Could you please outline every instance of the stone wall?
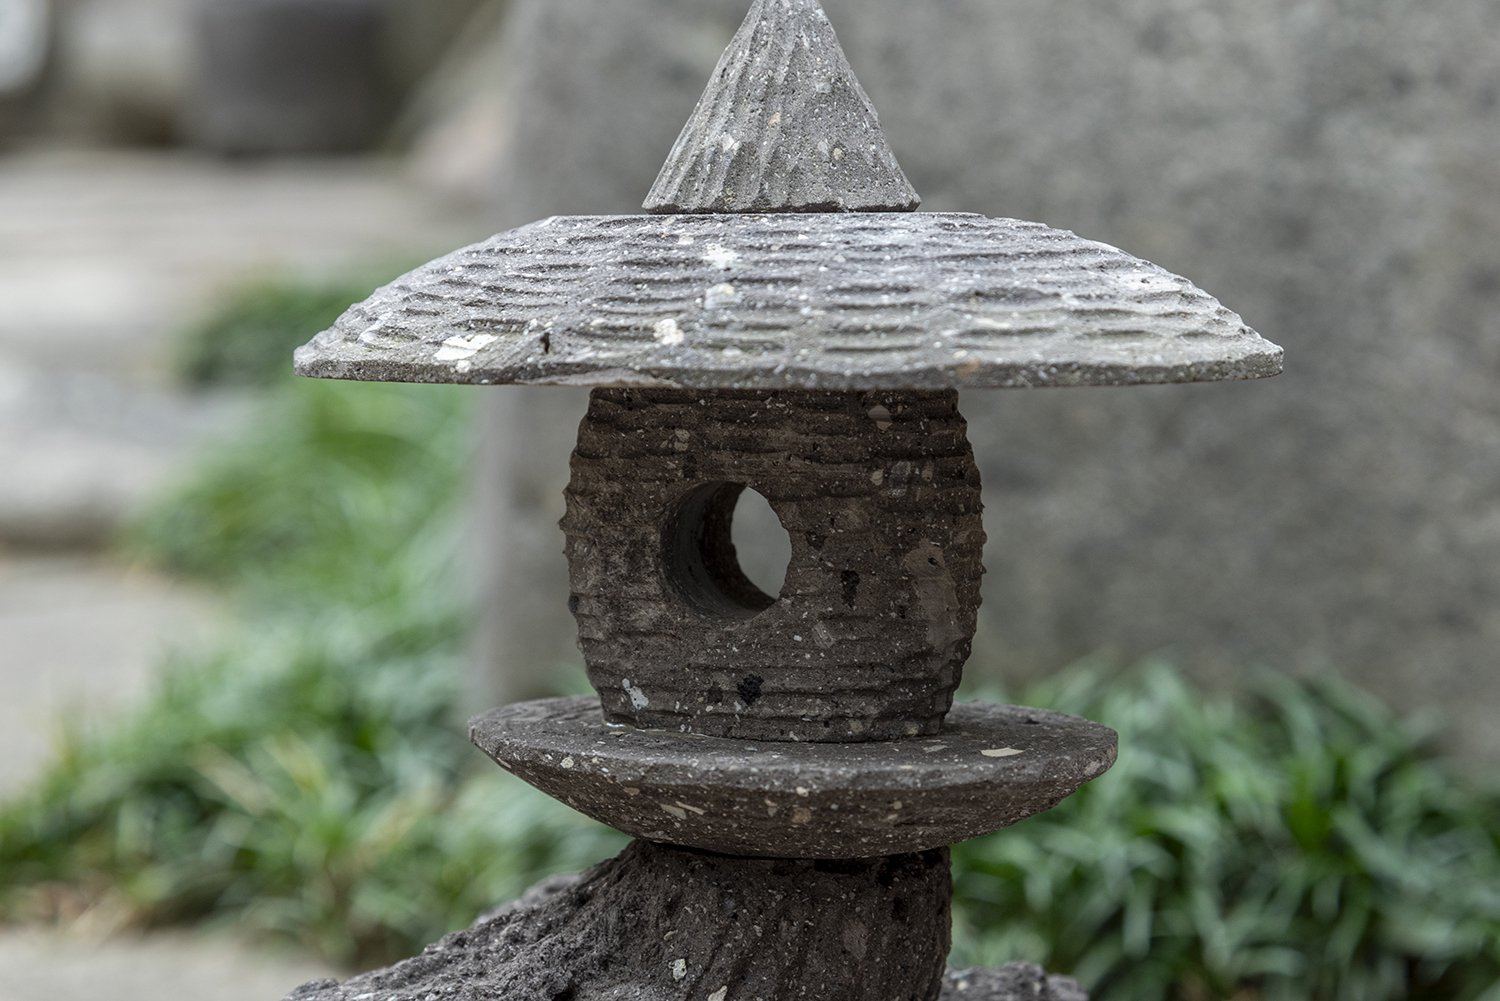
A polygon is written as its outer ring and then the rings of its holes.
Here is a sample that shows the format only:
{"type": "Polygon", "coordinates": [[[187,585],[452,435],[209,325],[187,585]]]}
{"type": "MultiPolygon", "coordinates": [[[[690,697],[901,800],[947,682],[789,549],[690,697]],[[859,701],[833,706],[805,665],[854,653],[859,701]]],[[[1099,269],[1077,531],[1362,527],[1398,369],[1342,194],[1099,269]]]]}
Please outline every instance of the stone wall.
{"type": "MultiPolygon", "coordinates": [[[[1128,658],[1163,650],[1200,673],[1224,680],[1248,668],[1343,670],[1401,707],[1443,707],[1461,748],[1500,762],[1500,671],[1500,127],[1500,7],[1491,0],[1389,0],[1380,4],[1285,0],[1229,5],[1197,0],[826,0],[826,7],[926,207],[1032,218],[1117,245],[1193,279],[1287,350],[1287,375],[1266,384],[969,394],[962,400],[986,483],[990,545],[977,659],[1015,675],[1037,673],[1098,650],[1128,658]]],[[[745,0],[519,0],[508,40],[511,106],[503,182],[507,224],[557,212],[632,211],[640,202],[747,4],[745,0]]],[[[534,513],[488,551],[508,553],[492,580],[488,658],[545,667],[573,657],[557,519],[580,398],[567,390],[494,393],[486,522],[507,509],[534,513]]]]}

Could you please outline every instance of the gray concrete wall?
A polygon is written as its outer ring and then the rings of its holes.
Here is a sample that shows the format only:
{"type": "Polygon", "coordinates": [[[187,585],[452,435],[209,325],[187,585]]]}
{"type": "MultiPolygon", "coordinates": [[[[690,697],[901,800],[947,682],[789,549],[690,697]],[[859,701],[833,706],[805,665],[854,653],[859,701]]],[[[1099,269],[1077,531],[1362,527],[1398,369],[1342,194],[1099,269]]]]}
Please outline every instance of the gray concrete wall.
{"type": "MultiPolygon", "coordinates": [[[[826,0],[826,6],[926,206],[1032,218],[1117,245],[1194,279],[1287,350],[1287,375],[1266,384],[968,394],[963,401],[986,480],[991,547],[977,662],[1031,675],[1100,649],[1126,658],[1164,650],[1202,674],[1223,679],[1249,667],[1343,670],[1400,707],[1442,706],[1461,748],[1500,762],[1500,374],[1500,7],[1491,0],[1277,0],[1232,4],[1193,0],[826,0]]],[[[640,201],[747,4],[744,0],[520,0],[508,39],[513,107],[503,185],[508,223],[557,212],[631,211],[640,201]]],[[[518,450],[490,467],[491,501],[531,515],[488,550],[499,556],[488,657],[532,670],[573,657],[559,535],[552,526],[580,402],[573,393],[496,392],[490,439],[518,450]]]]}

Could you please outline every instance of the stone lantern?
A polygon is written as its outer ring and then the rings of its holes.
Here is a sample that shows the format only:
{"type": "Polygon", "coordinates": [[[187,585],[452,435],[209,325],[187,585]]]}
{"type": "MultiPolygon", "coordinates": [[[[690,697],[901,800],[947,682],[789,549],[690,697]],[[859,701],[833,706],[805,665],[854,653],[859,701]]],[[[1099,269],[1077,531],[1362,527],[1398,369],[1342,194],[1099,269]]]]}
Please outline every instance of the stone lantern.
{"type": "Polygon", "coordinates": [[[549,384],[593,387],[574,455],[563,528],[581,650],[598,697],[550,699],[500,708],[472,722],[472,739],[503,768],[638,841],[583,876],[551,884],[412,960],[347,984],[310,984],[292,997],[325,1001],[536,999],[540,1001],[931,1001],[935,998],[1081,998],[1075,984],[1028,968],[946,974],[951,890],[947,847],[1046,810],[1112,765],[1116,734],[1101,725],[1041,709],[952,702],[975,629],[984,538],[979,476],[957,406],[959,389],[1145,384],[1263,377],[1279,372],[1282,352],[1189,282],[1121,251],[1037,224],[965,214],[922,213],[817,0],[756,0],[638,216],[555,217],[499,235],[417,269],[356,306],[296,355],[300,374],[325,378],[471,384],[549,384]],[[791,559],[779,594],[763,593],[742,571],[729,530],[737,497],[748,488],[764,496],[791,539],[791,559]]]}

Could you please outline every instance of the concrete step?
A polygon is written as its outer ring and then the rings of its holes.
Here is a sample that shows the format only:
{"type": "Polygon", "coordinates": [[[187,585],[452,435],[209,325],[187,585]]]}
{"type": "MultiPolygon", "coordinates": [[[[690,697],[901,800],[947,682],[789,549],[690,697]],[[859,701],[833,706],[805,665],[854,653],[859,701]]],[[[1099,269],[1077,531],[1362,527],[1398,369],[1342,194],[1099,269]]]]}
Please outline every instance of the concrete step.
{"type": "Polygon", "coordinates": [[[97,939],[76,933],[24,928],[0,930],[0,1001],[277,1001],[303,982],[340,975],[336,971],[303,955],[251,945],[226,936],[179,933],[97,939]]]}

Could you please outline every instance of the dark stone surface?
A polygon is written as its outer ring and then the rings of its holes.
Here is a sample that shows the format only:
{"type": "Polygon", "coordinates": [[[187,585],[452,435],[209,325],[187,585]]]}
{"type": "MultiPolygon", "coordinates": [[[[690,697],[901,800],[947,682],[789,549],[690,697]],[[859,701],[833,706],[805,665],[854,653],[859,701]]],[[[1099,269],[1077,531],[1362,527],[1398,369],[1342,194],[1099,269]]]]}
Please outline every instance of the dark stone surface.
{"type": "Polygon", "coordinates": [[[876,113],[850,67],[828,19],[817,0],[756,0],[745,22],[724,53],[694,113],[676,143],[644,205],[651,212],[899,211],[915,209],[920,202],[886,141],[876,113]]]}
{"type": "Polygon", "coordinates": [[[929,849],[983,835],[1045,810],[1107,770],[1116,758],[1116,734],[1106,727],[1064,714],[1019,707],[969,703],[955,706],[938,736],[886,742],[846,743],[755,742],[607,725],[592,696],[528,702],[495,710],[471,723],[471,739],[505,769],[584,813],[638,837],[736,854],[834,858],[868,857],[929,849]]]}
{"type": "MultiPolygon", "coordinates": [[[[1400,706],[1443,710],[1448,740],[1479,768],[1500,763],[1500,673],[1491,669],[1500,640],[1500,277],[1500,129],[1492,127],[1500,100],[1500,5],[1490,0],[1401,0],[1344,6],[1285,0],[1233,5],[1207,0],[942,0],[823,0],[894,147],[928,207],[1039,219],[1119,246],[1188,276],[1294,354],[1287,375],[1263,384],[1116,392],[967,395],[963,404],[986,487],[991,552],[977,650],[1018,678],[1103,649],[1127,659],[1163,650],[1207,677],[1234,679],[1250,667],[1342,671],[1400,706]]],[[[514,73],[503,180],[508,225],[560,212],[633,212],[747,5],[744,0],[518,0],[508,65],[514,73]]],[[[528,391],[490,396],[485,405],[514,409],[486,435],[517,434],[537,461],[504,466],[504,481],[522,502],[560,490],[580,398],[528,391]]],[[[514,543],[496,538],[490,550],[516,581],[496,608],[522,591],[563,592],[566,570],[550,549],[518,565],[504,556],[514,543]]],[[[546,620],[528,606],[523,664],[554,663],[572,652],[562,601],[546,620]]],[[[551,509],[508,522],[522,546],[557,518],[551,509]]]]}
{"type": "Polygon", "coordinates": [[[187,114],[187,138],[197,148],[228,154],[276,154],[362,150],[373,145],[390,118],[393,104],[383,31],[387,14],[383,0],[205,0],[199,15],[197,72],[187,114]]]}
{"type": "Polygon", "coordinates": [[[409,961],[338,984],[318,981],[290,994],[288,1001],[784,1001],[801,998],[823,1001],[935,1001],[941,989],[949,938],[950,886],[947,851],[842,863],[734,858],[638,843],[578,878],[554,880],[470,929],[449,936],[409,961]]]}
{"type": "Polygon", "coordinates": [[[965,214],[910,213],[557,217],[504,233],[426,265],[374,293],[297,353],[297,371],[306,376],[384,381],[834,389],[1109,385],[1253,378],[1279,373],[1282,352],[1192,283],[1114,248],[1037,224],[965,214]]]}
{"type": "Polygon", "coordinates": [[[573,458],[564,528],[580,648],[607,715],[613,722],[759,740],[877,740],[937,732],[968,658],[978,605],[983,535],[979,482],[954,393],[828,393],[620,389],[594,391],[573,458]],[[791,558],[780,595],[763,595],[742,573],[729,532],[736,499],[746,486],[764,496],[790,536],[791,558]]]}

